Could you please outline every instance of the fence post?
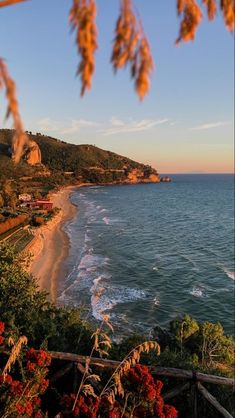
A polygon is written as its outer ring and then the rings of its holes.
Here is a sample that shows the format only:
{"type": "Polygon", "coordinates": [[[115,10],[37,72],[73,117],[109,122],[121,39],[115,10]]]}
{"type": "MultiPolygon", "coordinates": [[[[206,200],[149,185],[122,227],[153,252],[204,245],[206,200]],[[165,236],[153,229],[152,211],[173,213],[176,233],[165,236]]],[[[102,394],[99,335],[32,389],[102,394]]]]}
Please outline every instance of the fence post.
{"type": "Polygon", "coordinates": [[[192,416],[193,418],[197,418],[198,416],[198,403],[197,394],[198,396],[197,389],[197,377],[196,372],[193,371],[192,374],[193,374],[192,377],[191,391],[192,407],[192,416]]]}

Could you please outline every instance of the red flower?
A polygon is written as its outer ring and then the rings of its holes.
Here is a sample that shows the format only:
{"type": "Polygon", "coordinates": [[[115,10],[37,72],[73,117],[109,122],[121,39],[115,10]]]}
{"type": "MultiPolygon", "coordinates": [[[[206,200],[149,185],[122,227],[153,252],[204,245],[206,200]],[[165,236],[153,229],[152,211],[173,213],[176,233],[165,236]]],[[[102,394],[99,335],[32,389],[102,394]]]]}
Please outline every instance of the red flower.
{"type": "Polygon", "coordinates": [[[18,403],[16,403],[15,407],[17,411],[20,415],[20,416],[24,416],[23,415],[25,412],[25,407],[22,405],[18,403]]]}
{"type": "Polygon", "coordinates": [[[2,345],[4,341],[4,336],[3,338],[0,334],[0,345],[2,345]]]}
{"type": "Polygon", "coordinates": [[[11,392],[15,395],[18,395],[22,393],[23,389],[23,385],[20,381],[14,380],[16,381],[12,381],[11,386],[11,390],[10,388],[11,392]]]}
{"type": "Polygon", "coordinates": [[[32,416],[35,418],[43,418],[43,416],[41,412],[39,411],[38,411],[32,416]]]}
{"type": "Polygon", "coordinates": [[[39,397],[35,397],[33,403],[34,401],[34,406],[39,407],[41,406],[41,399],[39,397]]]}
{"type": "Polygon", "coordinates": [[[160,395],[161,391],[163,387],[163,385],[162,381],[157,380],[155,383],[155,388],[157,395],[160,395]]]}
{"type": "Polygon", "coordinates": [[[49,366],[51,362],[51,358],[50,354],[45,351],[41,349],[40,349],[37,354],[37,358],[36,359],[37,365],[42,366],[49,366]]]}
{"type": "Polygon", "coordinates": [[[178,413],[176,409],[172,406],[168,405],[165,405],[164,408],[165,417],[168,418],[176,418],[178,417],[178,413]]]}
{"type": "Polygon", "coordinates": [[[33,408],[31,402],[28,400],[23,401],[25,402],[25,406],[24,404],[25,409],[25,413],[28,414],[29,417],[31,417],[33,413],[33,408]]]}
{"type": "Polygon", "coordinates": [[[43,378],[40,383],[40,391],[41,393],[45,392],[49,384],[49,380],[47,379],[45,379],[43,378]]]}
{"type": "Polygon", "coordinates": [[[28,361],[26,366],[27,370],[31,372],[35,371],[36,366],[35,363],[33,363],[29,361],[28,361]]]}
{"type": "Polygon", "coordinates": [[[36,360],[36,352],[34,348],[30,348],[26,353],[26,358],[29,360],[36,360]]]}
{"type": "Polygon", "coordinates": [[[5,324],[4,323],[0,321],[0,334],[2,334],[4,332],[5,328],[5,324]]]}

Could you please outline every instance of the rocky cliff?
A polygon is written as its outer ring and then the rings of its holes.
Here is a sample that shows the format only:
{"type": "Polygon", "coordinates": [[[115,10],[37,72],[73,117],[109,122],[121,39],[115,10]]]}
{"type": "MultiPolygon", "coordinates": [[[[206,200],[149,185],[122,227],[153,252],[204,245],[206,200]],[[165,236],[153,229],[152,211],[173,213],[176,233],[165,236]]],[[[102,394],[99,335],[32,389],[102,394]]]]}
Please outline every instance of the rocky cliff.
{"type": "Polygon", "coordinates": [[[34,165],[41,164],[42,159],[41,157],[41,153],[39,145],[33,140],[30,139],[26,146],[23,158],[26,160],[29,165],[34,165]]]}
{"type": "Polygon", "coordinates": [[[127,180],[127,182],[133,184],[140,183],[150,183],[148,182],[159,183],[160,181],[160,176],[157,172],[147,173],[142,169],[133,169],[132,171],[128,173],[127,180]]]}

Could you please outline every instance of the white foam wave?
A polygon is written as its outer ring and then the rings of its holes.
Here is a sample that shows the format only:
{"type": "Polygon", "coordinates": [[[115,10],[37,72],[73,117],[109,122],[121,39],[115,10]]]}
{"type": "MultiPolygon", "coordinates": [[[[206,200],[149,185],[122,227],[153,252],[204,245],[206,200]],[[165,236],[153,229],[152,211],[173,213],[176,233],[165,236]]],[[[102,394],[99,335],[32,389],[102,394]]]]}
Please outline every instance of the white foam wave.
{"type": "Polygon", "coordinates": [[[201,297],[203,296],[203,292],[201,288],[197,287],[193,287],[193,288],[189,293],[195,297],[201,297]]]}
{"type": "Polygon", "coordinates": [[[158,297],[155,297],[153,300],[154,305],[156,306],[160,306],[160,301],[158,297]]]}
{"type": "Polygon", "coordinates": [[[85,236],[85,243],[86,243],[91,241],[91,239],[88,235],[86,231],[85,236]]]}
{"type": "Polygon", "coordinates": [[[98,277],[94,283],[91,289],[92,296],[91,297],[92,315],[98,320],[102,320],[104,313],[113,309],[116,305],[133,301],[143,299],[147,296],[144,291],[137,289],[121,287],[108,287],[107,290],[103,282],[101,286],[102,277],[98,277]]]}
{"type": "Polygon", "coordinates": [[[223,270],[227,276],[228,277],[232,279],[233,280],[235,280],[235,272],[225,268],[223,270]]]}

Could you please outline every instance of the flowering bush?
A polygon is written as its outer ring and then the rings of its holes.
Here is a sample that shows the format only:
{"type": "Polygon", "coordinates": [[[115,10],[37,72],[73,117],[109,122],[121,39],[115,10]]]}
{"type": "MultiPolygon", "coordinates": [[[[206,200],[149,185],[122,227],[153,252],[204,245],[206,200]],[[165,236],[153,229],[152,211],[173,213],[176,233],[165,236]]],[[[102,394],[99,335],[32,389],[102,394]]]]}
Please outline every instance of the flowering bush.
{"type": "MultiPolygon", "coordinates": [[[[13,418],[42,418],[45,416],[41,409],[41,401],[40,397],[47,389],[49,382],[46,377],[51,360],[51,358],[49,354],[43,350],[36,351],[31,348],[26,353],[23,360],[26,360],[26,364],[24,364],[23,371],[20,376],[15,377],[13,372],[11,376],[9,373],[1,372],[0,379],[0,416],[5,416],[13,418]]],[[[9,347],[8,343],[10,339],[2,337],[2,335],[5,329],[4,323],[0,322],[0,343],[4,351],[9,351],[9,347]]],[[[16,359],[11,362],[14,363],[16,359]]]]}
{"type": "Polygon", "coordinates": [[[124,399],[119,399],[112,402],[106,395],[101,397],[80,395],[75,403],[75,394],[73,394],[64,396],[61,401],[62,410],[61,417],[67,417],[96,418],[101,415],[104,418],[121,418],[121,416],[136,418],[177,418],[178,414],[175,408],[172,406],[164,404],[164,401],[161,394],[163,383],[158,380],[155,381],[148,368],[137,364],[134,368],[130,369],[123,379],[124,380],[123,384],[125,389],[125,395],[124,399]]]}
{"type": "MultiPolygon", "coordinates": [[[[57,417],[63,418],[67,417],[92,418],[102,417],[103,418],[149,418],[153,417],[160,418],[177,418],[178,414],[174,407],[165,404],[161,394],[163,383],[153,378],[148,368],[137,364],[135,367],[131,368],[121,376],[122,384],[124,390],[123,397],[119,396],[115,390],[115,386],[111,385],[116,397],[111,397],[105,392],[99,396],[96,395],[92,385],[80,383],[81,389],[77,394],[65,394],[62,396],[57,393],[60,398],[60,403],[59,408],[57,408],[57,417]]],[[[30,348],[22,353],[22,344],[19,351],[16,350],[22,337],[15,343],[14,338],[6,333],[4,323],[0,321],[0,352],[8,353],[8,359],[7,363],[0,372],[0,416],[12,418],[41,418],[55,415],[44,412],[41,407],[41,396],[45,394],[49,385],[49,381],[47,378],[51,361],[51,355],[42,349],[36,351],[34,348],[30,348]],[[15,368],[12,372],[13,364],[18,360],[20,367],[15,368]]],[[[100,377],[96,375],[91,376],[96,377],[96,381],[100,381],[100,377]]],[[[48,396],[49,404],[52,400],[50,393],[48,396]]]]}

